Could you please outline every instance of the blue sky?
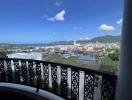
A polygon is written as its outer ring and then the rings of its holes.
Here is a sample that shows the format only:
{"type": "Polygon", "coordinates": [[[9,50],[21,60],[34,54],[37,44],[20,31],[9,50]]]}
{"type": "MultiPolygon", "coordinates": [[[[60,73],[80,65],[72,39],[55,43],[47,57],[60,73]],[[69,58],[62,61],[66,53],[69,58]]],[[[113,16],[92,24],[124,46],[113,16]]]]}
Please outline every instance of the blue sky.
{"type": "Polygon", "coordinates": [[[122,18],[123,8],[123,0],[0,0],[0,43],[45,43],[55,41],[60,41],[64,40],[68,41],[71,40],[86,39],[90,39],[97,36],[108,35],[120,35],[121,31],[122,18]]]}

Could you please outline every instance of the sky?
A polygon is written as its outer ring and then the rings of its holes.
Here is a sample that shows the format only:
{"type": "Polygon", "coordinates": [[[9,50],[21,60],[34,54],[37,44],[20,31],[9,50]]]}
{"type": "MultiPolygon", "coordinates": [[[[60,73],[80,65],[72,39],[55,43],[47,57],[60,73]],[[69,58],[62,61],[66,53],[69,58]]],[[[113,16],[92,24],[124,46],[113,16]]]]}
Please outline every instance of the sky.
{"type": "Polygon", "coordinates": [[[121,33],[122,20],[123,12],[123,0],[0,0],[0,43],[47,43],[55,41],[61,41],[80,40],[91,39],[98,36],[109,35],[120,35],[121,33]]]}

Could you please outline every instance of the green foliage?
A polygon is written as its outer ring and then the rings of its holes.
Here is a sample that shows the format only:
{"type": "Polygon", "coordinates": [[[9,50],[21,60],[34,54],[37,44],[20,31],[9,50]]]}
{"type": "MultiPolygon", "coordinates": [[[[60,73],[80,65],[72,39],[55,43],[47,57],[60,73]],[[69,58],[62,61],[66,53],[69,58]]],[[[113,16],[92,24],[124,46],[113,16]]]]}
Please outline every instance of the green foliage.
{"type": "Polygon", "coordinates": [[[117,73],[119,64],[119,61],[114,61],[109,57],[104,57],[103,62],[100,67],[101,69],[101,70],[114,73],[117,73]]]}
{"type": "Polygon", "coordinates": [[[101,86],[101,76],[95,75],[95,79],[94,86],[97,87],[101,86]]]}
{"type": "Polygon", "coordinates": [[[0,45],[0,58],[6,58],[7,57],[8,51],[6,51],[10,48],[9,47],[8,45],[0,45]]]}
{"type": "Polygon", "coordinates": [[[96,41],[104,43],[108,43],[115,42],[120,42],[120,36],[116,36],[107,35],[103,36],[97,37],[91,40],[91,42],[96,42],[96,41]]]}
{"type": "Polygon", "coordinates": [[[0,58],[6,58],[7,56],[7,52],[2,52],[4,51],[0,52],[0,58]]]}
{"type": "Polygon", "coordinates": [[[108,52],[113,52],[107,55],[109,56],[104,57],[102,63],[101,64],[101,68],[100,66],[101,70],[110,72],[115,73],[119,72],[118,71],[119,61],[119,49],[107,49],[108,52]]]}
{"type": "Polygon", "coordinates": [[[118,70],[118,66],[116,66],[112,64],[102,64],[101,67],[102,70],[105,71],[109,72],[114,73],[116,74],[118,70]]]}
{"type": "Polygon", "coordinates": [[[107,48],[106,51],[108,52],[110,52],[114,49],[111,48],[107,48]]]}
{"type": "Polygon", "coordinates": [[[76,63],[76,61],[80,58],[77,56],[71,56],[67,58],[66,58],[61,55],[55,54],[56,55],[52,55],[52,56],[48,58],[48,62],[49,61],[61,63],[73,65],[77,64],[76,63]]]}
{"type": "Polygon", "coordinates": [[[119,49],[115,49],[113,53],[108,55],[113,61],[119,61],[119,49]]]}

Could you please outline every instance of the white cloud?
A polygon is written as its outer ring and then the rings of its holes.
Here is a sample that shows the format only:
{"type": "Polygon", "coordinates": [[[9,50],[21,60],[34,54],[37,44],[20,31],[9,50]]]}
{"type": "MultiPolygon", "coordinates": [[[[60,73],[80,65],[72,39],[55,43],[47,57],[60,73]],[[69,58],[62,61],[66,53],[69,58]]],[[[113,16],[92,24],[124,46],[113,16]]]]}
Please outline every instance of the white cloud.
{"type": "Polygon", "coordinates": [[[85,38],[86,40],[90,40],[90,38],[88,37],[85,38]]]}
{"type": "Polygon", "coordinates": [[[90,40],[92,38],[88,37],[80,37],[79,40],[90,40]]]}
{"type": "Polygon", "coordinates": [[[122,25],[123,21],[122,17],[121,19],[116,22],[118,25],[122,25]]]}
{"type": "Polygon", "coordinates": [[[58,13],[53,17],[47,18],[49,21],[64,21],[65,17],[64,19],[65,12],[66,14],[65,10],[62,10],[62,11],[58,13]]]}
{"type": "Polygon", "coordinates": [[[55,4],[56,6],[60,6],[61,4],[61,2],[55,2],[55,4]]]}
{"type": "Polygon", "coordinates": [[[83,40],[82,36],[81,38],[78,39],[83,40]]]}
{"type": "Polygon", "coordinates": [[[112,26],[106,25],[107,24],[102,24],[101,26],[100,24],[99,30],[104,31],[114,31],[116,29],[112,26]]]}

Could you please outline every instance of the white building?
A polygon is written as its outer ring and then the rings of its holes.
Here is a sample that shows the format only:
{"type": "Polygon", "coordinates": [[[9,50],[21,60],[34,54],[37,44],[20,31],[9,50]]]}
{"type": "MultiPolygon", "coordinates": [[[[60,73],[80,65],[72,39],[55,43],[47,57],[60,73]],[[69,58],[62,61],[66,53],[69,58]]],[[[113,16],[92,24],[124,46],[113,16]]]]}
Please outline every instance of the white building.
{"type": "Polygon", "coordinates": [[[42,60],[42,54],[38,52],[33,52],[29,53],[15,53],[6,55],[9,57],[7,58],[14,58],[27,59],[31,59],[38,60],[42,60]]]}
{"type": "Polygon", "coordinates": [[[76,44],[76,40],[74,40],[74,46],[78,45],[76,44]]]}

